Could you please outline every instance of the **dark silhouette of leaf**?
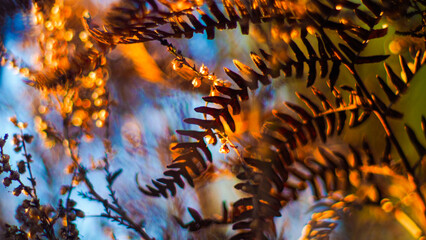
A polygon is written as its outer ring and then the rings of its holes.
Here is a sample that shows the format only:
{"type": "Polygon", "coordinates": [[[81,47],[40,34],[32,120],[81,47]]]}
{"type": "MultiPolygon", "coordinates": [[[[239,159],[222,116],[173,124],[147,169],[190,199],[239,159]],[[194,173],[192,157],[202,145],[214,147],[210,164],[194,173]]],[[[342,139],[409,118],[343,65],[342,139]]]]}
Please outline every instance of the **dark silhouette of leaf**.
{"type": "Polygon", "coordinates": [[[408,66],[407,62],[406,61],[402,55],[399,56],[399,57],[401,68],[402,66],[402,72],[405,76],[407,81],[407,83],[409,83],[411,79],[412,79],[414,75],[413,73],[408,66]]]}
{"type": "Polygon", "coordinates": [[[359,56],[355,59],[354,63],[357,64],[362,64],[375,63],[382,62],[388,58],[390,56],[388,55],[376,55],[374,56],[359,56]]]}
{"type": "Polygon", "coordinates": [[[372,28],[377,24],[380,19],[381,18],[376,18],[371,16],[367,13],[361,10],[357,9],[355,9],[355,13],[358,18],[365,23],[371,28],[372,28]]]}
{"type": "Polygon", "coordinates": [[[338,78],[340,72],[340,68],[341,62],[339,61],[333,61],[333,63],[331,71],[329,77],[329,86],[330,88],[334,88],[336,82],[338,78]]]}
{"type": "Polygon", "coordinates": [[[384,63],[385,69],[389,78],[392,82],[398,91],[398,92],[403,93],[407,89],[407,85],[402,79],[398,77],[390,67],[390,66],[385,63],[385,65],[384,63]]]}
{"type": "Polygon", "coordinates": [[[395,102],[398,98],[395,94],[389,87],[381,77],[377,75],[376,77],[378,80],[380,85],[384,91],[390,102],[395,102]]]}
{"type": "Polygon", "coordinates": [[[407,125],[405,125],[405,129],[408,135],[411,142],[415,148],[417,152],[420,157],[424,156],[426,154],[426,150],[424,146],[421,144],[413,130],[407,125]]]}
{"type": "Polygon", "coordinates": [[[378,17],[382,16],[383,8],[380,4],[377,3],[372,0],[362,0],[362,3],[377,17],[378,17]]]}
{"type": "Polygon", "coordinates": [[[107,180],[110,185],[112,185],[118,176],[122,173],[123,169],[120,169],[111,174],[107,176],[107,180]]]}

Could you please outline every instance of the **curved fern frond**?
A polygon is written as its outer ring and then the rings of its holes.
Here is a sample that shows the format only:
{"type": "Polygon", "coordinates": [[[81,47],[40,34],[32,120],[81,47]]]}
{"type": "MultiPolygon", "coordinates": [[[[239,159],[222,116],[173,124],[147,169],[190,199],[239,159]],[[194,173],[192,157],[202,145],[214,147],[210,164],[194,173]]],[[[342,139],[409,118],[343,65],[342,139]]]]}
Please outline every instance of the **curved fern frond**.
{"type": "MultiPolygon", "coordinates": [[[[260,60],[258,55],[252,53],[252,58],[255,63],[262,72],[262,74],[255,71],[249,67],[235,60],[234,63],[241,72],[251,80],[246,81],[243,77],[229,69],[225,68],[225,72],[236,84],[240,89],[222,86],[215,86],[216,90],[224,96],[208,96],[203,98],[206,102],[217,104],[221,108],[205,107],[201,107],[195,108],[195,111],[211,117],[211,119],[201,119],[193,118],[185,119],[184,122],[197,125],[206,131],[177,131],[178,134],[191,137],[197,140],[197,142],[191,142],[179,143],[172,149],[183,149],[183,154],[174,160],[172,164],[166,167],[171,169],[163,173],[169,178],[161,178],[151,181],[155,187],[147,186],[148,190],[138,186],[143,193],[154,196],[161,196],[168,197],[167,188],[174,197],[177,188],[173,184],[178,184],[182,189],[185,185],[181,177],[182,175],[192,187],[193,185],[193,178],[200,175],[207,167],[205,159],[197,149],[201,150],[208,161],[212,162],[212,155],[208,148],[204,138],[209,137],[214,145],[217,141],[214,132],[224,132],[224,126],[222,120],[228,125],[231,131],[235,131],[235,123],[229,109],[232,108],[232,114],[235,115],[239,114],[241,110],[240,101],[244,101],[248,99],[248,89],[253,90],[259,88],[258,81],[265,85],[271,84],[268,75],[269,71],[264,62],[260,60]]],[[[315,121],[319,128],[321,138],[325,140],[324,129],[326,120],[334,124],[333,120],[335,113],[332,106],[318,90],[314,90],[315,95],[322,101],[325,110],[322,116],[317,116],[315,121]]],[[[349,127],[354,127],[360,124],[367,119],[370,114],[368,110],[360,113],[359,103],[353,102],[349,108],[351,111],[349,127]]],[[[283,115],[279,115],[290,124],[296,124],[295,128],[306,125],[309,129],[312,138],[315,133],[309,114],[303,109],[291,104],[287,104],[296,113],[307,121],[308,125],[299,122],[290,123],[291,119],[283,115]]],[[[336,103],[338,108],[342,106],[342,112],[338,113],[338,121],[339,126],[336,131],[341,132],[343,128],[346,117],[345,112],[347,109],[339,93],[336,88],[333,92],[336,96],[336,103]]],[[[311,109],[314,114],[320,114],[319,109],[314,103],[304,96],[299,95],[307,104],[311,109]]],[[[357,99],[361,103],[366,102],[358,91],[352,91],[350,94],[350,99],[357,99]]],[[[295,132],[301,142],[306,144],[306,137],[303,132],[296,129],[295,132]]],[[[334,126],[329,125],[328,134],[334,133],[334,126]]],[[[293,149],[297,146],[293,142],[290,142],[293,149]]]]}
{"type": "Polygon", "coordinates": [[[311,86],[317,78],[316,64],[320,65],[320,75],[322,79],[329,73],[329,85],[332,90],[337,81],[342,63],[352,72],[354,65],[381,62],[389,55],[360,56],[360,54],[371,39],[382,37],[387,34],[387,28],[374,29],[383,14],[383,7],[371,1],[363,1],[370,13],[359,9],[360,4],[356,4],[350,1],[311,0],[304,8],[303,13],[294,13],[277,1],[268,2],[256,1],[248,3],[241,0],[233,2],[226,0],[222,1],[226,15],[213,0],[206,1],[206,6],[198,6],[194,9],[181,9],[177,10],[163,2],[159,3],[154,0],[148,1],[125,1],[119,6],[115,6],[106,20],[107,24],[102,31],[88,18],[85,22],[85,27],[97,41],[111,45],[153,41],[162,41],[168,38],[192,38],[194,33],[206,33],[208,39],[213,39],[215,29],[233,29],[239,23],[243,34],[248,34],[249,22],[256,24],[263,22],[279,22],[281,27],[287,25],[291,29],[301,29],[300,34],[304,49],[300,48],[293,38],[284,39],[297,59],[287,57],[283,64],[274,56],[262,53],[272,67],[262,69],[274,78],[279,77],[279,71],[283,70],[285,76],[291,76],[293,66],[296,70],[296,78],[302,78],[306,64],[308,68],[307,79],[307,86],[311,86]],[[352,18],[361,23],[357,24],[347,21],[341,21],[341,12],[347,15],[347,11],[352,12],[352,18]],[[332,41],[332,36],[324,30],[330,30],[336,33],[345,44],[332,41]],[[311,38],[307,38],[308,28],[310,33],[316,35],[317,44],[311,44],[311,38]],[[203,12],[207,8],[211,14],[203,12]],[[367,29],[361,25],[367,24],[367,29]],[[317,45],[317,51],[312,45],[317,45]],[[329,64],[333,65],[329,71],[329,64]]]}
{"type": "Polygon", "coordinates": [[[208,103],[213,103],[221,107],[214,107],[204,106],[193,109],[199,113],[203,113],[204,119],[194,118],[188,118],[183,120],[186,123],[198,126],[205,131],[181,130],[175,131],[180,135],[187,136],[197,140],[196,142],[187,142],[177,143],[171,150],[181,149],[183,154],[173,160],[172,164],[166,167],[171,169],[164,172],[167,178],[161,178],[151,181],[155,187],[147,186],[148,190],[144,189],[138,184],[140,190],[144,193],[153,196],[159,196],[168,197],[167,190],[171,192],[173,197],[176,193],[175,183],[183,189],[184,183],[181,177],[182,175],[192,187],[194,185],[193,178],[202,174],[207,168],[207,161],[212,162],[212,155],[207,146],[205,138],[209,138],[209,143],[216,144],[217,142],[216,132],[225,133],[224,123],[228,126],[231,131],[235,131],[235,122],[232,116],[240,113],[241,109],[240,102],[248,100],[248,89],[256,89],[259,87],[258,82],[267,85],[271,83],[268,76],[258,73],[247,66],[235,60],[234,63],[241,72],[248,74],[251,81],[246,81],[243,77],[225,67],[225,71],[240,89],[222,86],[215,86],[215,89],[223,96],[207,96],[202,98],[208,103]],[[232,108],[232,115],[229,109],[232,108]],[[210,116],[207,119],[206,115],[210,116]]]}
{"type": "MultiPolygon", "coordinates": [[[[236,185],[235,187],[253,196],[241,199],[232,205],[234,209],[244,203],[244,211],[234,224],[234,228],[241,231],[231,239],[268,239],[267,233],[270,226],[258,227],[259,222],[273,224],[271,218],[280,216],[279,210],[289,202],[298,199],[298,192],[310,187],[316,199],[321,199],[336,191],[348,191],[353,187],[358,187],[362,183],[368,183],[373,194],[367,197],[369,201],[378,202],[381,198],[381,192],[379,187],[371,176],[362,172],[361,167],[376,164],[370,152],[368,144],[364,141],[364,146],[361,151],[349,145],[344,151],[333,150],[328,148],[326,142],[333,134],[340,134],[347,118],[346,112],[350,112],[351,118],[358,118],[354,111],[362,109],[362,105],[357,105],[356,101],[350,105],[344,103],[339,92],[335,88],[336,101],[341,109],[334,108],[328,99],[318,90],[313,87],[313,92],[320,100],[323,106],[323,111],[311,100],[303,95],[297,94],[312,111],[313,116],[301,107],[290,103],[285,103],[289,109],[298,115],[300,120],[288,114],[274,111],[275,121],[265,124],[257,146],[246,149],[249,154],[242,159],[247,166],[244,172],[238,176],[243,182],[236,185]],[[261,210],[259,206],[267,205],[267,210],[261,210]],[[304,145],[308,147],[303,150],[304,145]],[[250,179],[249,176],[256,176],[250,179]]],[[[355,90],[350,94],[350,98],[358,97],[355,90]]],[[[355,122],[350,126],[354,127],[362,123],[351,120],[355,122]]]]}
{"type": "MultiPolygon", "coordinates": [[[[169,2],[152,0],[146,1],[130,0],[132,1],[123,1],[118,5],[112,8],[106,19],[107,23],[103,30],[91,22],[91,18],[86,18],[86,26],[88,31],[98,40],[105,43],[113,44],[143,42],[167,38],[191,38],[194,33],[206,33],[209,39],[213,39],[215,30],[234,29],[239,23],[242,34],[249,34],[249,23],[258,24],[262,22],[270,22],[274,21],[282,23],[286,22],[291,25],[299,22],[303,22],[308,18],[304,17],[306,13],[314,15],[316,20],[326,28],[335,29],[340,24],[327,19],[331,16],[338,16],[343,8],[355,12],[357,17],[372,27],[379,21],[383,10],[379,4],[370,9],[377,17],[371,17],[366,13],[358,9],[360,5],[347,0],[340,1],[318,0],[312,0],[305,6],[301,6],[304,10],[299,12],[291,11],[287,4],[275,1],[255,1],[249,2],[241,0],[232,1],[228,0],[222,0],[220,8],[214,0],[208,0],[204,5],[188,6],[177,6],[169,2]],[[205,13],[207,8],[209,13],[205,13]]],[[[380,35],[376,33],[372,34],[356,25],[352,31],[361,36],[374,38],[380,35]]],[[[375,2],[364,1],[373,6],[375,2]]],[[[307,25],[307,22],[299,25],[307,25]]]]}

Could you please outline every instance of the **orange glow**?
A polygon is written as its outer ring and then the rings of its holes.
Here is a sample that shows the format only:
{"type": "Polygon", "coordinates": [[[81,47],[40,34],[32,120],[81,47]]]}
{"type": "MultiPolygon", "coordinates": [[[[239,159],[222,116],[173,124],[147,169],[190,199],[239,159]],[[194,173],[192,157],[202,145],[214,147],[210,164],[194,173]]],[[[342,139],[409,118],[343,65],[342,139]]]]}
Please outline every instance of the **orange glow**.
{"type": "Polygon", "coordinates": [[[47,21],[45,24],[45,26],[48,31],[52,31],[54,28],[54,27],[51,21],[47,21]]]}
{"type": "Polygon", "coordinates": [[[59,6],[55,5],[56,6],[52,7],[51,11],[53,15],[54,14],[55,15],[59,13],[59,6]]]}
{"type": "Polygon", "coordinates": [[[95,106],[101,106],[102,104],[102,99],[99,99],[99,98],[95,100],[94,103],[95,106]]]}
{"type": "MultiPolygon", "coordinates": [[[[143,78],[151,82],[157,83],[161,83],[166,84],[166,82],[164,79],[164,74],[158,66],[156,62],[145,48],[144,44],[131,44],[127,45],[121,45],[117,47],[123,54],[123,55],[132,60],[136,70],[139,75],[143,78]]],[[[174,61],[173,61],[172,65],[174,70],[180,69],[179,67],[180,65],[174,61]]]]}
{"type": "Polygon", "coordinates": [[[414,221],[402,211],[398,209],[396,209],[394,213],[395,217],[400,224],[415,238],[419,238],[422,234],[422,232],[420,228],[413,222],[414,221]]]}
{"type": "Polygon", "coordinates": [[[102,120],[97,120],[96,122],[96,126],[99,128],[103,127],[104,123],[102,120]]]}
{"type": "Polygon", "coordinates": [[[69,30],[65,32],[64,38],[66,41],[70,41],[72,40],[74,35],[73,36],[73,31],[71,30],[69,30]]]}
{"type": "Polygon", "coordinates": [[[226,154],[230,152],[230,151],[229,147],[225,144],[223,144],[220,149],[219,152],[223,154],[226,154]]]}
{"type": "Polygon", "coordinates": [[[192,80],[192,85],[196,88],[200,87],[202,82],[200,78],[197,77],[192,80]]]}
{"type": "Polygon", "coordinates": [[[79,37],[82,42],[86,42],[88,39],[88,35],[86,31],[82,31],[81,33],[80,31],[79,37]]]}

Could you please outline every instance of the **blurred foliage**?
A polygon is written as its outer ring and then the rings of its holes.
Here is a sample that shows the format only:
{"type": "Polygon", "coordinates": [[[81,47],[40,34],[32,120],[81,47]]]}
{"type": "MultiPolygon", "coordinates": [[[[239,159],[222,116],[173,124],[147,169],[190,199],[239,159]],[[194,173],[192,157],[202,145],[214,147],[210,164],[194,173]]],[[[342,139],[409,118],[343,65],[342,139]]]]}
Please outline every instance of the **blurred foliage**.
{"type": "Polygon", "coordinates": [[[425,239],[426,224],[425,175],[426,168],[425,47],[426,2],[422,0],[177,0],[145,0],[93,1],[52,0],[6,1],[0,5],[0,92],[1,150],[0,175],[7,194],[2,188],[0,227],[0,239],[357,239],[425,239]],[[24,79],[18,83],[10,75],[12,71],[24,79]],[[6,115],[18,115],[5,122],[6,115]]]}

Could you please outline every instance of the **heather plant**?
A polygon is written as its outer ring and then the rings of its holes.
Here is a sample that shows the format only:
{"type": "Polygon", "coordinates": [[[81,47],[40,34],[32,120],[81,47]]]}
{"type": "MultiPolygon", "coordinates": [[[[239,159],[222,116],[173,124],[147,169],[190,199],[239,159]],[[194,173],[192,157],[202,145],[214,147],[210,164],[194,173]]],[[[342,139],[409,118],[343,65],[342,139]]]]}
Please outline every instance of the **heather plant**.
{"type": "Polygon", "coordinates": [[[426,2],[422,0],[265,0],[180,1],[156,0],[121,0],[101,9],[95,2],[35,0],[30,1],[7,1],[0,9],[2,27],[19,17],[30,23],[20,35],[22,46],[37,48],[35,61],[27,61],[7,49],[8,31],[0,31],[0,59],[3,66],[8,65],[25,79],[30,124],[11,116],[10,121],[17,133],[6,133],[0,140],[0,174],[5,188],[11,189],[9,198],[21,196],[15,214],[16,224],[4,223],[2,237],[6,239],[83,239],[81,219],[98,218],[109,220],[108,226],[102,226],[105,238],[118,239],[115,233],[124,227],[128,238],[156,239],[425,239],[426,219],[425,175],[426,137],[424,64],[426,60],[425,47],[426,2]],[[87,202],[95,203],[100,213],[87,215],[87,202]],[[10,141],[16,155],[25,158],[13,160],[5,147],[10,141]],[[36,176],[32,168],[36,164],[44,168],[47,176],[36,176]],[[39,189],[54,189],[60,196],[42,196],[39,189]],[[196,115],[187,110],[193,104],[196,115]],[[208,56],[213,47],[221,49],[208,56]],[[174,122],[175,118],[182,119],[184,124],[174,122]],[[30,147],[35,139],[38,147],[30,147]]]}

